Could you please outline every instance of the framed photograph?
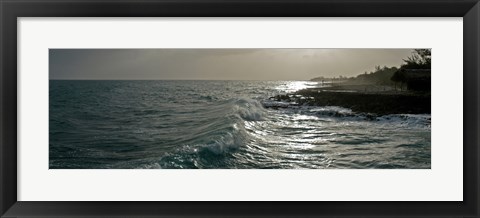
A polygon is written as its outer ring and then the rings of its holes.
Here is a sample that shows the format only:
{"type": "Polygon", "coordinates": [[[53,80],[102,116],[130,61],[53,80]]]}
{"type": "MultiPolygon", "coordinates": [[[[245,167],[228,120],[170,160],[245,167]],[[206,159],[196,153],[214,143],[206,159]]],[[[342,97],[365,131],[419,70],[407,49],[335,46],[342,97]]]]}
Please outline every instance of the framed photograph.
{"type": "Polygon", "coordinates": [[[337,217],[341,216],[358,217],[372,216],[393,217],[478,217],[478,166],[479,4],[477,0],[355,1],[168,1],[159,0],[135,1],[46,0],[24,1],[3,0],[1,4],[1,130],[0,217],[229,217],[233,216],[258,217],[337,217]]]}

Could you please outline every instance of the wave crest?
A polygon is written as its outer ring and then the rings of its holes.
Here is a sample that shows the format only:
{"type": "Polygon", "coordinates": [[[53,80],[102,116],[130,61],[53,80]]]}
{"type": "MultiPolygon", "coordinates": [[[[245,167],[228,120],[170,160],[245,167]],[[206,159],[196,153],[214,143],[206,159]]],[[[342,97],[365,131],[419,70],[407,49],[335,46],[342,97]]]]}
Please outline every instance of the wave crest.
{"type": "Polygon", "coordinates": [[[233,109],[235,114],[238,114],[243,120],[248,121],[262,121],[266,120],[266,111],[262,104],[258,101],[251,99],[239,99],[234,102],[234,104],[233,109]]]}

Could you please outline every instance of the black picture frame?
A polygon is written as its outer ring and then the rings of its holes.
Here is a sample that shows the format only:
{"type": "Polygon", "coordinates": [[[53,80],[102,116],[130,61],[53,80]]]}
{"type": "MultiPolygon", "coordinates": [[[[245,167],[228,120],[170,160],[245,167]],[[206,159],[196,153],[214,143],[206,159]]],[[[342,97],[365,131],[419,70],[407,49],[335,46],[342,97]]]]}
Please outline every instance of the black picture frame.
{"type": "Polygon", "coordinates": [[[0,144],[0,217],[155,217],[340,217],[427,217],[479,217],[479,151],[478,147],[479,131],[478,127],[479,113],[479,48],[480,6],[477,0],[255,0],[120,0],[116,1],[102,0],[0,0],[1,23],[0,94],[0,144]],[[17,201],[17,37],[17,17],[170,17],[463,17],[463,67],[464,103],[463,192],[464,201],[458,202],[27,202],[17,201]]]}

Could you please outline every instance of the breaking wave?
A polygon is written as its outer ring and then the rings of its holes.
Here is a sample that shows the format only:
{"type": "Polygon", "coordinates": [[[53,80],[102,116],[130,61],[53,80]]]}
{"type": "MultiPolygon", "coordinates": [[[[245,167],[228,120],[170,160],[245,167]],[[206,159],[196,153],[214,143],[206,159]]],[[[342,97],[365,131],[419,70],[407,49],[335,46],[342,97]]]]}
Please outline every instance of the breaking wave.
{"type": "Polygon", "coordinates": [[[355,112],[346,108],[330,106],[326,107],[303,106],[290,102],[277,103],[268,98],[274,93],[291,85],[299,82],[267,81],[50,81],[50,131],[49,168],[85,168],[90,169],[113,168],[173,169],[220,168],[224,169],[241,168],[257,169],[270,168],[316,168],[430,168],[431,115],[396,114],[380,116],[355,112]]]}

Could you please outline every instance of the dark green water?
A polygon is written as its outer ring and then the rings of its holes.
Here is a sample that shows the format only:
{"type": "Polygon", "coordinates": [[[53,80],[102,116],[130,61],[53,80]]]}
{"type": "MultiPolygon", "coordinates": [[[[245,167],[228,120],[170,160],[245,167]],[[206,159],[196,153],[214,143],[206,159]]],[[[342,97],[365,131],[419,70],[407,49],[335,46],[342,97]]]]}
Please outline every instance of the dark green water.
{"type": "Polygon", "coordinates": [[[336,107],[291,107],[279,110],[267,110],[261,105],[264,100],[276,93],[294,91],[316,84],[306,82],[284,81],[261,82],[257,81],[50,81],[49,164],[51,169],[160,168],[252,168],[256,169],[273,168],[295,169],[300,168],[322,169],[327,168],[385,168],[389,169],[408,168],[431,168],[431,115],[386,115],[372,120],[360,114],[353,113],[348,109],[336,107]]]}

